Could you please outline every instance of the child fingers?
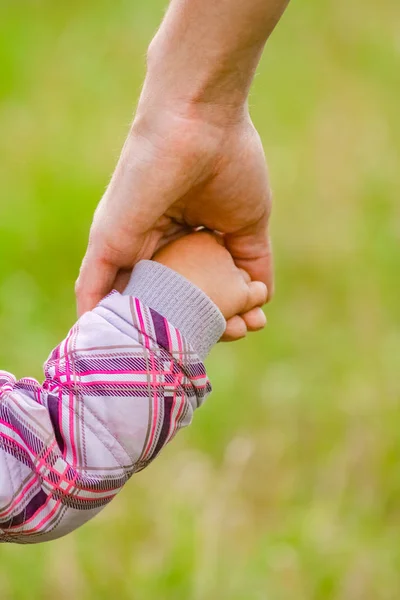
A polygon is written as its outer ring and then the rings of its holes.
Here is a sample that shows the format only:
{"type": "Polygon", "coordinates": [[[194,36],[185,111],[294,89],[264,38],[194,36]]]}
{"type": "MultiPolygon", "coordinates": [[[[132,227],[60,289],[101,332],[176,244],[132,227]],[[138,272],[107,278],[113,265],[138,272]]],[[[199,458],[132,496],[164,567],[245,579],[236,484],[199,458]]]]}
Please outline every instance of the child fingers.
{"type": "Polygon", "coordinates": [[[263,329],[267,323],[267,319],[264,313],[261,308],[257,307],[242,315],[243,320],[245,323],[248,331],[255,332],[263,329]]]}
{"type": "Polygon", "coordinates": [[[247,326],[244,320],[241,316],[238,315],[228,319],[225,331],[221,339],[221,341],[229,342],[238,340],[245,337],[247,333],[247,326]]]}
{"type": "Polygon", "coordinates": [[[255,307],[259,307],[264,305],[267,301],[268,293],[266,285],[262,282],[258,281],[251,281],[248,285],[249,290],[248,294],[247,303],[245,308],[244,313],[249,311],[255,307]]]}

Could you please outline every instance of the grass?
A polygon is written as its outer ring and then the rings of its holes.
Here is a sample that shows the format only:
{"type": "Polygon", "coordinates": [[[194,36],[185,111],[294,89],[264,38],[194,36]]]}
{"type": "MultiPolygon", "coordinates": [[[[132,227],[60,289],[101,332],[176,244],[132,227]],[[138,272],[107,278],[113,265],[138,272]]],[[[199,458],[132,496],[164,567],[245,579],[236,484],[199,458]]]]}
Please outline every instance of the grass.
{"type": "MultiPolygon", "coordinates": [[[[400,149],[398,5],[394,0],[315,3],[293,2],[269,44],[251,95],[252,114],[264,141],[275,193],[273,227],[277,268],[277,295],[268,311],[268,331],[234,345],[218,347],[208,365],[215,392],[189,430],[183,433],[146,472],[139,474],[99,518],[64,540],[36,547],[0,547],[0,596],[2,600],[50,599],[193,600],[393,600],[399,597],[400,581],[400,471],[398,465],[400,453],[400,311],[399,261],[400,217],[398,159],[400,149]]],[[[40,377],[40,365],[75,318],[73,285],[85,246],[91,215],[109,179],[129,124],[144,72],[144,51],[163,13],[164,1],[91,0],[56,3],[45,0],[2,1],[0,9],[0,128],[0,175],[3,197],[0,207],[0,367],[40,377]]]]}

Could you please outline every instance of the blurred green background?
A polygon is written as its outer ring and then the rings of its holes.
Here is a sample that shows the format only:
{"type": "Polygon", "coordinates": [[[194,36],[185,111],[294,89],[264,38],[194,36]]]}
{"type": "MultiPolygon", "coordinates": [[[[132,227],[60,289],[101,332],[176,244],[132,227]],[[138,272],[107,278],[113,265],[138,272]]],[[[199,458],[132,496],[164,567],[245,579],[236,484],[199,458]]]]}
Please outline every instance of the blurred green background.
{"type": "MultiPolygon", "coordinates": [[[[237,344],[219,346],[207,364],[215,391],[189,430],[182,433],[147,471],[136,476],[99,518],[66,539],[35,547],[2,546],[0,550],[0,600],[50,599],[193,600],[393,600],[400,597],[400,251],[400,112],[400,8],[397,0],[339,0],[323,2],[293,1],[268,46],[251,95],[252,114],[265,144],[275,195],[273,226],[277,272],[277,294],[268,310],[268,330],[237,344]]],[[[146,47],[164,12],[166,0],[71,0],[65,3],[46,0],[0,0],[0,176],[2,198],[0,204],[0,366],[19,375],[40,375],[41,364],[75,319],[73,287],[85,246],[92,214],[111,174],[130,123],[143,77],[146,47]]]]}

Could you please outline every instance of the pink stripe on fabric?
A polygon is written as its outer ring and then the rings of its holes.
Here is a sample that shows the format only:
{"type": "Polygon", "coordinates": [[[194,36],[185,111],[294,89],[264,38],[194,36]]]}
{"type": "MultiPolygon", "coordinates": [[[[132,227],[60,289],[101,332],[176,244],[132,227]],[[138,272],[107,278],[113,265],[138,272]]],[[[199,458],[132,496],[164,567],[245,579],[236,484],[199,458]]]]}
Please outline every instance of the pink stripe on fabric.
{"type": "MultiPolygon", "coordinates": [[[[114,380],[110,381],[104,380],[93,380],[95,381],[83,382],[81,381],[77,387],[78,388],[91,387],[102,386],[100,385],[106,386],[131,387],[135,387],[148,386],[148,381],[134,381],[114,380]]],[[[157,387],[164,387],[166,382],[152,382],[152,386],[157,387]]],[[[164,375],[163,371],[159,372],[156,371],[156,374],[164,375]]]]}
{"type": "MultiPolygon", "coordinates": [[[[70,445],[72,456],[72,467],[75,468],[77,464],[77,451],[75,437],[75,429],[74,425],[75,411],[75,396],[70,388],[69,397],[69,433],[70,445]]],[[[70,342],[74,335],[75,331],[75,326],[70,332],[66,339],[66,343],[65,347],[66,351],[64,356],[65,360],[66,368],[66,376],[69,383],[71,382],[70,369],[69,352],[69,348],[70,342]]],[[[64,449],[67,453],[67,444],[64,449]]]]}
{"type": "Polygon", "coordinates": [[[165,323],[165,327],[167,334],[169,346],[170,353],[173,349],[172,339],[171,338],[170,327],[169,322],[165,319],[164,318],[165,323]]]}
{"type": "MultiPolygon", "coordinates": [[[[157,395],[155,391],[153,394],[153,412],[152,410],[153,417],[151,426],[151,430],[148,442],[142,456],[146,459],[154,442],[156,428],[158,420],[158,408],[157,395]]],[[[141,329],[144,336],[146,349],[150,349],[150,341],[149,337],[145,332],[145,328],[144,321],[139,300],[135,297],[135,304],[138,317],[141,329]]],[[[154,389],[154,376],[156,375],[154,365],[154,358],[153,353],[149,352],[151,361],[151,369],[150,373],[151,381],[154,389]]]]}
{"type": "Polygon", "coordinates": [[[26,487],[21,490],[20,494],[16,497],[7,510],[0,512],[0,518],[6,517],[11,513],[13,509],[27,494],[33,485],[38,482],[38,477],[36,473],[35,473],[30,481],[26,486],[26,487]]]}
{"type": "MultiPolygon", "coordinates": [[[[10,423],[2,419],[0,419],[0,424],[4,425],[7,429],[11,430],[19,436],[17,437],[21,437],[21,435],[20,430],[19,432],[17,428],[10,423]]],[[[29,448],[28,445],[27,448],[29,448]]],[[[31,448],[30,450],[32,451],[31,448]]],[[[2,433],[1,435],[3,435],[2,433]]]]}
{"type": "MultiPolygon", "coordinates": [[[[28,520],[24,522],[24,532],[23,530],[24,535],[34,534],[38,532],[38,530],[42,529],[45,523],[49,522],[58,509],[61,503],[60,500],[57,500],[56,503],[51,512],[48,513],[35,527],[35,529],[25,529],[25,525],[31,523],[36,517],[38,512],[44,511],[44,510],[52,499],[53,499],[51,495],[49,495],[45,503],[41,506],[39,510],[31,516],[28,520]]],[[[12,532],[12,529],[17,529],[20,525],[13,527],[12,526],[7,530],[12,532]]]]}

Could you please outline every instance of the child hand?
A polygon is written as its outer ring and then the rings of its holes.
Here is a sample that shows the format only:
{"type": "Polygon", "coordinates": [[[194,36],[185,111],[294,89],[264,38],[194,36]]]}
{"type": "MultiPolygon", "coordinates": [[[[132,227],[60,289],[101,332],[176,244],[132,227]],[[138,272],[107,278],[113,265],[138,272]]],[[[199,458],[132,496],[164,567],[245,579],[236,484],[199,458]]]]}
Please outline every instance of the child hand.
{"type": "Polygon", "coordinates": [[[176,271],[202,290],[219,308],[226,320],[241,314],[251,311],[247,321],[248,328],[253,331],[264,328],[266,322],[266,318],[260,307],[267,302],[267,288],[263,282],[252,282],[249,275],[243,270],[236,267],[230,254],[223,244],[222,238],[209,232],[200,231],[181,238],[169,244],[157,252],[152,259],[176,271]]]}

